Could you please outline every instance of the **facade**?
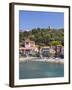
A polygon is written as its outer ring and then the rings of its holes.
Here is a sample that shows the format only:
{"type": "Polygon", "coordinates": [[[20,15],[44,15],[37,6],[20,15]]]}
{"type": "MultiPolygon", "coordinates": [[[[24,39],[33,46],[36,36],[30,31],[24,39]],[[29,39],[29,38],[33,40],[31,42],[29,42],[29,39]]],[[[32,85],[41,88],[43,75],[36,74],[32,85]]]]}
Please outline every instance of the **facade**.
{"type": "Polygon", "coordinates": [[[56,46],[52,46],[50,47],[54,49],[52,50],[55,50],[55,57],[59,57],[64,58],[64,46],[58,45],[56,46]]]}
{"type": "Polygon", "coordinates": [[[41,47],[40,52],[40,56],[43,57],[49,57],[49,55],[50,47],[48,46],[43,46],[45,47],[41,47]]]}
{"type": "Polygon", "coordinates": [[[26,49],[27,48],[35,47],[35,42],[33,41],[28,40],[30,39],[26,39],[24,43],[26,49]]]}
{"type": "Polygon", "coordinates": [[[40,49],[40,56],[43,57],[59,57],[64,58],[64,47],[59,45],[57,46],[45,46],[40,49]]]}
{"type": "Polygon", "coordinates": [[[21,52],[27,56],[30,54],[33,54],[34,52],[38,52],[38,48],[36,47],[35,42],[28,39],[27,38],[24,42],[24,47],[21,47],[19,48],[20,52],[21,52]]]}
{"type": "Polygon", "coordinates": [[[22,45],[19,49],[19,53],[24,56],[24,55],[27,56],[34,56],[47,57],[59,57],[64,58],[64,47],[59,45],[57,46],[44,46],[39,49],[38,50],[38,46],[34,44],[36,43],[35,42],[28,39],[26,39],[23,43],[23,47],[22,45]]]}

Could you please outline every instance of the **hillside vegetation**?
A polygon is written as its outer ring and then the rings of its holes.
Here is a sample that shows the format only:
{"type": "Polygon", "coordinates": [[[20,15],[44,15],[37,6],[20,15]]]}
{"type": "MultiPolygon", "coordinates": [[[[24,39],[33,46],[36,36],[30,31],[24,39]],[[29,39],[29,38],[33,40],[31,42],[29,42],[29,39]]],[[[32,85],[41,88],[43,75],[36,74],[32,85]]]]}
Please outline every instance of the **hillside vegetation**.
{"type": "Polygon", "coordinates": [[[64,46],[64,29],[63,28],[59,29],[55,29],[45,28],[36,28],[29,31],[26,31],[20,30],[19,36],[19,40],[21,44],[25,39],[29,39],[36,42],[35,43],[35,44],[41,46],[45,46],[56,45],[60,45],[64,46]]]}

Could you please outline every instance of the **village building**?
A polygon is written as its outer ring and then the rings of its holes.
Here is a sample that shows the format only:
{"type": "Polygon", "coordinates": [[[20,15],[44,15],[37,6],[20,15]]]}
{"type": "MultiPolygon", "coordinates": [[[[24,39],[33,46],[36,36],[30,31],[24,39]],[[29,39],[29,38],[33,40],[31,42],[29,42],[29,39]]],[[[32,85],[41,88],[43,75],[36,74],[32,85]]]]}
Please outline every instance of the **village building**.
{"type": "Polygon", "coordinates": [[[24,44],[24,47],[20,47],[19,50],[21,52],[26,55],[28,55],[34,52],[38,52],[38,49],[36,45],[35,46],[35,42],[28,39],[26,39],[23,44],[24,44]]]}
{"type": "Polygon", "coordinates": [[[54,46],[46,46],[40,47],[40,50],[38,47],[35,43],[35,41],[32,41],[28,39],[26,39],[23,43],[23,44],[24,45],[20,46],[19,51],[20,54],[21,52],[21,55],[25,56],[23,55],[28,56],[33,56],[37,54],[40,54],[37,56],[44,57],[62,57],[63,59],[64,55],[64,47],[60,45],[54,46]]]}
{"type": "Polygon", "coordinates": [[[50,57],[54,56],[55,52],[54,48],[50,46],[43,46],[43,48],[42,46],[40,50],[41,58],[42,56],[45,57],[50,57]]]}
{"type": "Polygon", "coordinates": [[[60,45],[56,45],[58,46],[45,46],[41,47],[40,52],[40,56],[43,57],[64,57],[64,47],[60,45]]]}
{"type": "Polygon", "coordinates": [[[50,49],[50,47],[48,46],[44,46],[40,48],[40,56],[43,57],[48,57],[50,49]]]}

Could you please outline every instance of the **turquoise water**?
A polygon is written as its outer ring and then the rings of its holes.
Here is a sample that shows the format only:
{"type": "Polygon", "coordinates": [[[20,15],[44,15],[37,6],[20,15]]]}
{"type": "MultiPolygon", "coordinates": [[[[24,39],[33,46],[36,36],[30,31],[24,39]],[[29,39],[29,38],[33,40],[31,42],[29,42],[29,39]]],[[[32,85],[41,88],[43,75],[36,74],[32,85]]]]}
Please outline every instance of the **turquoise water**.
{"type": "Polygon", "coordinates": [[[63,77],[64,75],[64,64],[59,64],[47,62],[35,61],[30,61],[26,62],[20,62],[19,65],[19,79],[26,79],[39,78],[44,78],[57,77],[63,77]]]}

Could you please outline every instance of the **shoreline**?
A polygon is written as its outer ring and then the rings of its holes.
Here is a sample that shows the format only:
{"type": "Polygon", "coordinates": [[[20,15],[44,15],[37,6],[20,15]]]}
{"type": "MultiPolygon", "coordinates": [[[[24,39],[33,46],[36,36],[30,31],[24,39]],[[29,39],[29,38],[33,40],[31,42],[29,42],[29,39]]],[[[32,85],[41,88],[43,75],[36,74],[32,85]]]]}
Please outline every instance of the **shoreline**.
{"type": "Polygon", "coordinates": [[[34,57],[20,57],[19,60],[19,62],[24,62],[33,61],[37,62],[35,61],[46,62],[55,63],[64,64],[64,59],[56,58],[46,58],[34,57]]]}

